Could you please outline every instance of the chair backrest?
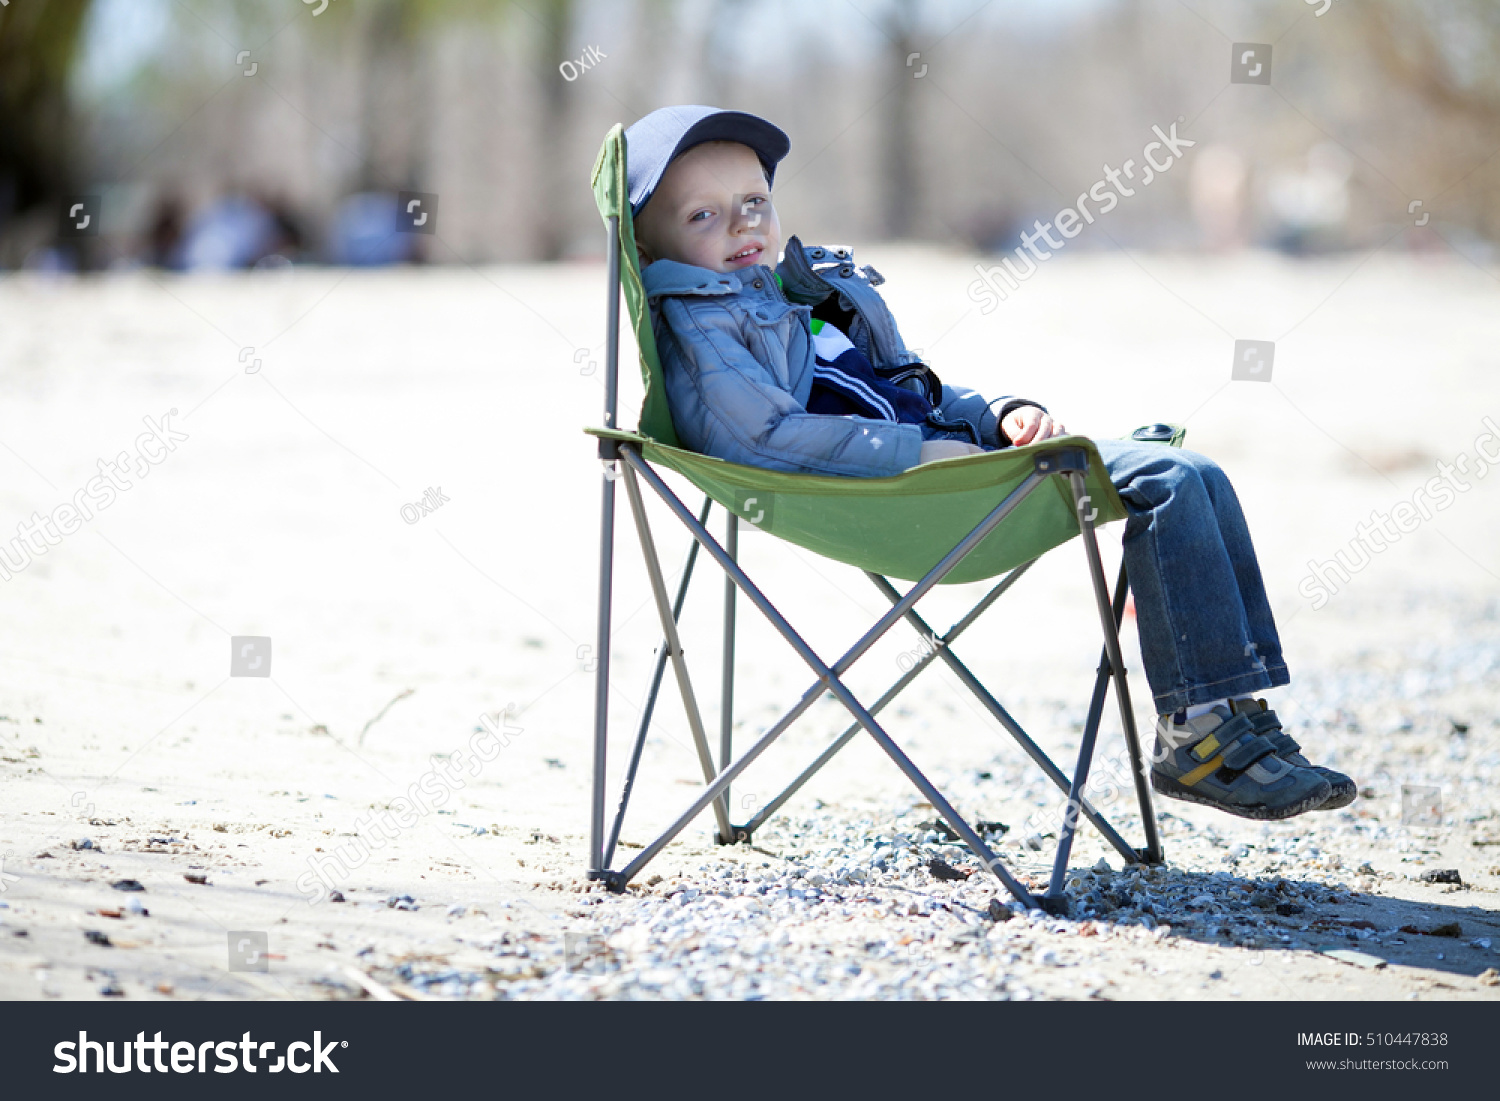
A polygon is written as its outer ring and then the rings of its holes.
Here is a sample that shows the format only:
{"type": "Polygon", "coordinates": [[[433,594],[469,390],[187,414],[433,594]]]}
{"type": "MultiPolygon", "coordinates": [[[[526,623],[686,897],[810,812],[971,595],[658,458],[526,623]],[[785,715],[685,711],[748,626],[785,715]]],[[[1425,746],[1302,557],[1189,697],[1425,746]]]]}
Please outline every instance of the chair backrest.
{"type": "Polygon", "coordinates": [[[626,180],[626,144],[623,125],[616,124],[607,135],[597,157],[592,176],[592,186],[597,206],[607,226],[611,218],[617,218],[617,244],[620,251],[620,279],[624,288],[630,323],[636,339],[645,391],[638,432],[668,446],[681,446],[669,410],[661,366],[651,326],[649,310],[639,268],[626,180]]]}

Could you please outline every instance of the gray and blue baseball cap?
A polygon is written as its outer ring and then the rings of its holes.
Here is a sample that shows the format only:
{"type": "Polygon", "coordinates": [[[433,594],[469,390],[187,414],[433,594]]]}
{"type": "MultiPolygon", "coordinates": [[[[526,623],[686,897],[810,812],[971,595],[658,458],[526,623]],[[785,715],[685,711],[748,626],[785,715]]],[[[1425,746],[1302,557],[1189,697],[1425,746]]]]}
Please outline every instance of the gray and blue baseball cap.
{"type": "Polygon", "coordinates": [[[667,168],[675,158],[697,145],[712,141],[729,141],[744,144],[756,153],[770,182],[774,177],[775,167],[789,152],[790,142],[786,134],[772,123],[749,113],[699,105],[679,105],[657,109],[625,129],[628,195],[633,216],[638,214],[652,196],[667,168]]]}

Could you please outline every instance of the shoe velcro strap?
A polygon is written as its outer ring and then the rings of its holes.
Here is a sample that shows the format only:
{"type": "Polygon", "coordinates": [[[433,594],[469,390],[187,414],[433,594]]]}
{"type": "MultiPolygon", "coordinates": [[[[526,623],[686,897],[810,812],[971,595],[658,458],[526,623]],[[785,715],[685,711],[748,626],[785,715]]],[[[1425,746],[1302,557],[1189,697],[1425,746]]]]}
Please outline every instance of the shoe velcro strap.
{"type": "Polygon", "coordinates": [[[1297,753],[1302,750],[1298,742],[1283,730],[1282,726],[1274,711],[1267,710],[1251,714],[1249,718],[1254,732],[1267,738],[1272,742],[1277,753],[1297,753]]]}
{"type": "Polygon", "coordinates": [[[1247,735],[1253,736],[1255,732],[1250,719],[1244,715],[1236,715],[1216,728],[1199,741],[1190,747],[1190,752],[1198,761],[1206,761],[1213,755],[1229,746],[1241,737],[1247,735]]]}
{"type": "Polygon", "coordinates": [[[1269,739],[1252,733],[1246,732],[1223,750],[1223,765],[1236,772],[1242,772],[1258,761],[1275,754],[1276,749],[1269,739]]]}
{"type": "Polygon", "coordinates": [[[1246,714],[1257,733],[1264,733],[1270,729],[1280,729],[1282,724],[1274,711],[1270,710],[1260,710],[1246,714]]]}

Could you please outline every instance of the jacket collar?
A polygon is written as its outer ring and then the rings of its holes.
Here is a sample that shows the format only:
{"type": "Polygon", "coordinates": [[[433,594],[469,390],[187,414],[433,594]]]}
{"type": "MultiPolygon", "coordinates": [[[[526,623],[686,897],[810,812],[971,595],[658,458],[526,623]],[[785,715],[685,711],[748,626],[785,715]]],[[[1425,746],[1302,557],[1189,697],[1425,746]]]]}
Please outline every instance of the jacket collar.
{"type": "Polygon", "coordinates": [[[853,251],[843,246],[805,246],[794,234],[786,242],[783,259],[777,270],[782,277],[783,290],[790,301],[815,306],[833,291],[833,285],[829,280],[837,274],[852,275],[853,251]]]}
{"type": "Polygon", "coordinates": [[[764,279],[767,271],[762,264],[731,272],[720,272],[663,258],[650,264],[642,271],[642,280],[648,299],[666,295],[724,295],[738,293],[750,286],[757,279],[764,279]]]}

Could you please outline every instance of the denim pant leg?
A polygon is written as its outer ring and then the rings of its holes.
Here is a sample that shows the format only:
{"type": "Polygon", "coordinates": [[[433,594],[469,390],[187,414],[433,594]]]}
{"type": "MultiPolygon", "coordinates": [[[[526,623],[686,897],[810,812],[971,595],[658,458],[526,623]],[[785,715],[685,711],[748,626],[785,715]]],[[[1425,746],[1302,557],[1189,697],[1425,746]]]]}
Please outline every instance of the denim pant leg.
{"type": "Polygon", "coordinates": [[[1218,464],[1200,454],[1153,443],[1101,439],[1095,441],[1128,512],[1123,541],[1125,567],[1132,591],[1145,671],[1158,715],[1189,706],[1287,684],[1289,677],[1248,528],[1232,485],[1218,464]]]}

